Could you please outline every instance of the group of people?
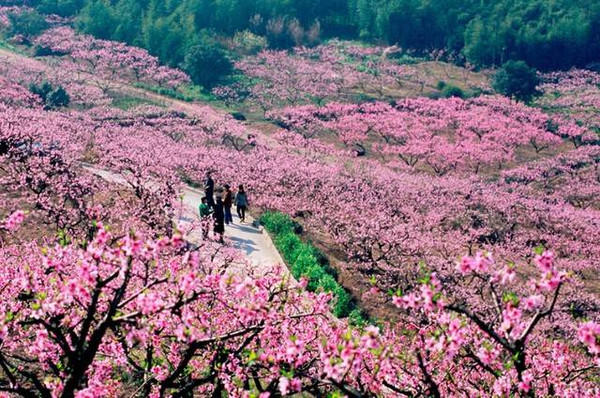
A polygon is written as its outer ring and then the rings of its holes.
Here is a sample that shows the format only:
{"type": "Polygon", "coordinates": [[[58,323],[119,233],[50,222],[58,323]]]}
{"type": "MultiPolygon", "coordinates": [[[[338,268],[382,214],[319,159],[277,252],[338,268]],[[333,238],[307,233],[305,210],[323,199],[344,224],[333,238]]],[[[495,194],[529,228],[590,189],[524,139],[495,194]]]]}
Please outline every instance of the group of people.
{"type": "Polygon", "coordinates": [[[202,224],[203,237],[207,240],[210,222],[212,216],[214,233],[219,236],[219,240],[222,244],[225,230],[225,225],[233,224],[233,219],[231,211],[233,205],[235,205],[237,210],[237,214],[241,222],[245,222],[245,218],[248,207],[248,198],[243,186],[240,184],[235,196],[229,184],[224,184],[222,188],[215,189],[215,183],[210,172],[207,172],[204,187],[204,195],[199,206],[199,211],[202,224]]]}

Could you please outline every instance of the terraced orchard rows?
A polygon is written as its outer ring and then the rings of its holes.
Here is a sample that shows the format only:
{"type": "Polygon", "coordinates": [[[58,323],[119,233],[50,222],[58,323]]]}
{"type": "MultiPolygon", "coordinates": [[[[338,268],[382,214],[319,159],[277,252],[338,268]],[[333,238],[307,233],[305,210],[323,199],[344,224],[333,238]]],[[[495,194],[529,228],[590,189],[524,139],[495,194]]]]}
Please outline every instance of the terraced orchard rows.
{"type": "MultiPolygon", "coordinates": [[[[3,52],[0,98],[0,166],[2,205],[0,296],[0,390],[9,395],[74,396],[208,396],[281,396],[303,391],[316,396],[468,396],[481,395],[598,396],[600,337],[597,267],[600,263],[599,165],[600,151],[591,104],[598,99],[597,74],[578,71],[550,76],[536,109],[492,95],[463,99],[397,98],[387,101],[400,88],[415,80],[380,81],[383,88],[371,92],[374,82],[365,82],[366,92],[380,102],[355,102],[361,80],[349,79],[320,98],[275,97],[268,103],[255,96],[258,84],[284,90],[298,84],[292,68],[344,66],[370,79],[391,60],[357,67],[382,49],[367,50],[326,63],[327,49],[299,50],[294,54],[261,54],[268,61],[242,60],[238,68],[253,79],[225,93],[251,92],[240,105],[278,122],[278,132],[268,135],[210,107],[164,99],[170,108],[148,105],[120,109],[114,106],[119,94],[141,94],[133,85],[138,79],[178,88],[188,81],[179,71],[164,68],[142,50],[77,35],[63,27],[48,31],[33,41],[47,50],[35,58],[3,52]],[[380,302],[392,311],[394,322],[357,326],[331,316],[328,293],[308,293],[275,269],[267,276],[241,278],[228,272],[229,265],[245,261],[235,249],[210,242],[190,246],[185,239],[195,224],[172,225],[181,210],[178,195],[184,181],[201,181],[208,169],[218,181],[244,182],[256,209],[281,211],[297,217],[309,234],[326,236],[345,268],[365,281],[355,292],[360,303],[380,302]],[[50,107],[27,87],[45,82],[64,87],[72,100],[68,107],[50,107]],[[112,185],[84,171],[81,161],[121,174],[129,186],[112,185]],[[253,73],[255,67],[275,66],[282,75],[253,73]],[[271,62],[269,57],[290,57],[290,63],[271,62]],[[574,101],[581,105],[575,112],[563,112],[574,101]]],[[[359,49],[339,42],[332,47],[356,53],[359,49]]]]}

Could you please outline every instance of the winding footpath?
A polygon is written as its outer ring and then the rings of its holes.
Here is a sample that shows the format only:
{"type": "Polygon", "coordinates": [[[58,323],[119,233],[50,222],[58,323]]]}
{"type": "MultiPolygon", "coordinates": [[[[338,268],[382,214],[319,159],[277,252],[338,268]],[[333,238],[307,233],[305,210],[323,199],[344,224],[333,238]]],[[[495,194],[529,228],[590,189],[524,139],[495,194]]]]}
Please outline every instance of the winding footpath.
{"type": "MultiPolygon", "coordinates": [[[[225,226],[226,244],[230,244],[241,252],[252,268],[252,273],[256,275],[263,275],[272,271],[279,266],[287,273],[283,260],[275,248],[270,237],[256,221],[250,216],[246,214],[246,222],[241,223],[238,216],[233,214],[234,223],[225,226]]],[[[189,186],[185,186],[182,192],[183,212],[173,221],[188,223],[199,221],[198,207],[205,193],[189,186]]],[[[97,168],[89,164],[82,164],[83,168],[109,182],[127,186],[127,180],[121,175],[105,170],[97,168]]],[[[202,231],[195,230],[189,236],[190,242],[198,244],[202,242],[202,231]]]]}
{"type": "MultiPolygon", "coordinates": [[[[263,229],[252,217],[246,214],[246,221],[242,224],[237,214],[233,214],[233,224],[225,225],[225,237],[231,242],[233,246],[240,250],[253,267],[255,271],[262,272],[267,272],[277,265],[283,265],[284,263],[280,255],[274,246],[269,235],[263,229]]],[[[204,194],[202,191],[187,186],[182,192],[183,196],[184,214],[184,221],[198,220],[198,207],[204,194]]],[[[199,230],[195,239],[201,239],[199,230]]]]}

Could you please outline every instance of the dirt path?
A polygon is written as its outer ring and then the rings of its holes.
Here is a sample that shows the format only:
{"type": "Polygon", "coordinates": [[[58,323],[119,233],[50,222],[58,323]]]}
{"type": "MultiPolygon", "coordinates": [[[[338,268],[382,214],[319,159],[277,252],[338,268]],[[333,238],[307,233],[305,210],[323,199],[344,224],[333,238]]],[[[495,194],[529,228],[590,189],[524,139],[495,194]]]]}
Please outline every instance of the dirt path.
{"type": "MultiPolygon", "coordinates": [[[[234,225],[226,225],[225,231],[226,244],[231,245],[240,251],[248,261],[252,269],[252,273],[256,275],[263,275],[272,271],[279,266],[286,270],[283,260],[273,244],[269,236],[255,221],[251,216],[246,215],[246,222],[242,223],[234,213],[234,225]]],[[[181,193],[183,202],[183,214],[174,221],[179,222],[188,222],[199,221],[198,208],[204,193],[187,185],[181,193]]],[[[83,165],[86,170],[110,182],[123,185],[127,184],[126,179],[121,175],[93,167],[92,165],[83,165]]],[[[202,231],[194,230],[190,236],[191,243],[202,243],[202,231]]]]}
{"type": "MultiPolygon", "coordinates": [[[[268,271],[272,269],[274,265],[283,264],[283,260],[275,248],[269,236],[250,215],[246,214],[246,220],[243,224],[235,213],[233,216],[233,224],[225,225],[225,235],[230,241],[232,245],[240,250],[244,255],[256,268],[268,271]]],[[[184,217],[194,219],[198,219],[198,207],[205,193],[190,187],[186,187],[183,191],[183,202],[185,210],[184,217]]]]}

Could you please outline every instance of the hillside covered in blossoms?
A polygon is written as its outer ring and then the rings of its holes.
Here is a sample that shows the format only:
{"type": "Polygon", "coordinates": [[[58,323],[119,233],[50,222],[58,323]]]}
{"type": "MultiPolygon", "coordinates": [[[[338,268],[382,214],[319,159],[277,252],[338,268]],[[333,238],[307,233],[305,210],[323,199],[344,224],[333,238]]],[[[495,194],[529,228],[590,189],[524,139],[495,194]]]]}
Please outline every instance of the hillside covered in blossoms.
{"type": "Polygon", "coordinates": [[[599,4],[529,1],[524,12],[505,2],[451,2],[445,23],[428,2],[380,1],[181,1],[125,1],[39,0],[0,2],[0,397],[551,397],[599,397],[600,385],[600,60],[591,43],[598,35],[599,4]],[[490,20],[501,22],[492,41],[490,20]]]}

